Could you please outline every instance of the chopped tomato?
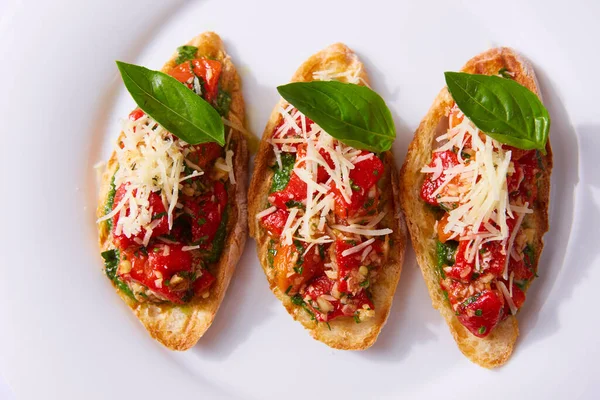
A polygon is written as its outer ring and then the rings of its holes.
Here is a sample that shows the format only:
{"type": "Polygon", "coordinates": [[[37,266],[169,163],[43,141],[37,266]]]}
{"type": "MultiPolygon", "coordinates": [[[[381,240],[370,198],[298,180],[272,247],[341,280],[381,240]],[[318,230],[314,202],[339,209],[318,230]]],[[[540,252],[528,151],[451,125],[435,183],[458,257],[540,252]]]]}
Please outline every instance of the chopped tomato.
{"type": "Polygon", "coordinates": [[[306,290],[306,294],[312,301],[306,305],[314,313],[317,320],[323,322],[330,321],[341,316],[353,316],[356,311],[361,309],[365,306],[370,309],[374,309],[374,305],[363,290],[353,296],[346,296],[344,305],[339,299],[332,300],[331,298],[318,300],[320,296],[326,295],[330,296],[335,282],[323,275],[312,281],[306,290]],[[325,305],[328,309],[323,309],[321,305],[325,305]]]}
{"type": "Polygon", "coordinates": [[[191,152],[187,155],[187,159],[191,162],[195,164],[204,170],[209,166],[218,158],[222,156],[223,152],[223,148],[215,142],[209,142],[196,145],[190,146],[191,152]]]}
{"type": "MultiPolygon", "coordinates": [[[[317,175],[317,181],[318,183],[322,183],[326,182],[329,178],[330,176],[324,166],[320,165],[318,166],[317,175]]],[[[334,165],[330,155],[327,151],[321,148],[319,151],[320,154],[331,169],[333,169],[334,165]]]]}
{"type": "Polygon", "coordinates": [[[458,305],[456,312],[458,313],[457,317],[466,328],[474,335],[481,338],[486,337],[492,330],[502,319],[504,315],[504,298],[502,294],[497,291],[487,289],[482,292],[468,298],[458,305]]]}
{"type": "Polygon", "coordinates": [[[450,278],[463,282],[470,282],[474,272],[475,264],[474,259],[469,262],[466,252],[469,245],[469,241],[465,240],[460,240],[455,256],[455,261],[453,265],[445,268],[444,270],[446,275],[450,278]]]}
{"type": "MultiPolygon", "coordinates": [[[[433,173],[429,173],[426,178],[422,186],[420,195],[423,200],[432,205],[438,206],[438,195],[434,195],[434,193],[442,184],[444,180],[442,174],[434,180],[433,177],[433,173]]],[[[449,150],[441,152],[433,152],[433,157],[431,162],[428,166],[432,168],[435,168],[437,164],[441,164],[443,170],[453,167],[459,164],[456,154],[449,150]]]]}
{"type": "Polygon", "coordinates": [[[145,114],[144,111],[139,108],[135,108],[129,115],[129,119],[132,121],[135,121],[140,118],[145,114]]]}
{"type": "MultiPolygon", "coordinates": [[[[383,162],[376,156],[374,155],[370,158],[359,162],[355,164],[355,168],[351,170],[349,176],[351,181],[352,189],[351,201],[348,203],[336,185],[332,185],[332,191],[335,196],[335,212],[338,217],[344,219],[355,214],[364,207],[369,198],[369,190],[382,178],[384,171],[384,167],[383,162]]],[[[365,155],[370,153],[362,151],[361,155],[365,155]]]]}
{"type": "Polygon", "coordinates": [[[335,243],[335,255],[338,266],[338,290],[341,292],[349,292],[348,280],[352,278],[356,281],[356,276],[351,276],[357,274],[358,270],[361,265],[361,252],[360,252],[345,256],[344,257],[343,252],[354,247],[358,244],[352,241],[337,239],[335,243]]]}
{"type": "Polygon", "coordinates": [[[191,88],[194,86],[190,82],[190,80],[197,76],[203,80],[203,96],[208,102],[212,102],[217,97],[218,91],[218,84],[222,66],[220,62],[215,60],[210,60],[205,58],[201,58],[190,61],[187,61],[174,67],[168,74],[172,76],[176,79],[191,88]],[[193,65],[193,71],[191,68],[193,65]]]}
{"type": "Polygon", "coordinates": [[[264,216],[261,220],[263,225],[271,235],[276,236],[281,236],[283,229],[289,215],[288,211],[281,209],[277,209],[276,211],[268,215],[264,216]]]}
{"type": "Polygon", "coordinates": [[[291,202],[300,202],[306,199],[307,193],[307,186],[305,182],[298,177],[296,173],[292,171],[288,185],[282,190],[271,194],[268,198],[270,203],[281,209],[286,209],[287,207],[286,203],[291,202]]]}
{"type": "Polygon", "coordinates": [[[511,257],[509,268],[509,271],[514,272],[514,280],[519,281],[528,280],[534,277],[534,272],[526,265],[525,260],[521,259],[522,260],[516,260],[511,257]]]}
{"type": "Polygon", "coordinates": [[[194,294],[200,294],[206,291],[212,284],[215,280],[215,278],[208,270],[204,269],[201,276],[194,281],[193,284],[194,294]]]}
{"type": "Polygon", "coordinates": [[[304,242],[296,242],[290,245],[279,244],[274,260],[273,265],[276,272],[276,279],[277,285],[281,291],[289,294],[293,294],[298,292],[302,285],[318,274],[323,272],[323,261],[318,250],[318,246],[312,246],[305,255],[304,253],[308,245],[304,242]]]}
{"type": "Polygon", "coordinates": [[[182,202],[186,210],[192,214],[189,216],[192,236],[191,239],[192,245],[198,245],[202,248],[208,247],[214,238],[222,219],[222,216],[227,204],[227,193],[224,184],[219,181],[215,181],[213,189],[197,197],[191,197],[187,196],[183,197],[182,202]]]}
{"type": "MultiPolygon", "coordinates": [[[[169,233],[168,219],[165,207],[160,196],[157,193],[153,192],[149,195],[149,207],[152,211],[152,221],[159,221],[152,231],[152,236],[154,237],[169,233]]],[[[115,233],[118,222],[120,218],[120,213],[117,213],[113,218],[113,235],[115,244],[118,248],[123,249],[135,244],[134,238],[142,239],[145,235],[146,231],[143,227],[137,234],[128,237],[122,232],[118,235],[115,233]]],[[[127,184],[121,184],[115,193],[113,209],[120,203],[127,192],[127,184]]],[[[130,212],[128,207],[124,215],[129,216],[130,212]]],[[[133,193],[135,196],[135,191],[133,193]]]]}
{"type": "Polygon", "coordinates": [[[168,284],[169,280],[178,272],[189,272],[192,268],[192,256],[190,252],[182,250],[182,245],[176,244],[171,244],[167,245],[161,244],[162,245],[149,246],[147,253],[133,247],[124,251],[121,258],[128,261],[131,265],[131,270],[123,274],[119,268],[119,275],[126,281],[135,281],[145,286],[169,300],[175,303],[183,303],[187,294],[185,290],[173,291],[168,284]],[[163,249],[168,245],[168,250],[163,249]]]}

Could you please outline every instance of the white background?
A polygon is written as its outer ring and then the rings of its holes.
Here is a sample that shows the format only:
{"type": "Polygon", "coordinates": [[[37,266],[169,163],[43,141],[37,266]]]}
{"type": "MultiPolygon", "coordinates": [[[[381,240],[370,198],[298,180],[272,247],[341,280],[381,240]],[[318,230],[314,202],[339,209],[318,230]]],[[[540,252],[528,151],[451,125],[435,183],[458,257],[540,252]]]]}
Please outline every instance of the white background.
{"type": "Polygon", "coordinates": [[[600,316],[596,303],[600,268],[598,230],[600,222],[600,119],[597,97],[600,90],[598,45],[600,9],[597,2],[451,1],[199,1],[84,1],[6,1],[0,8],[1,135],[0,258],[0,371],[18,398],[28,399],[207,398],[400,398],[599,398],[600,316]],[[92,165],[105,157],[118,132],[118,122],[133,106],[118,78],[114,60],[133,62],[157,69],[170,57],[175,48],[206,29],[220,33],[242,76],[250,129],[259,135],[278,97],[274,86],[285,83],[308,56],[333,42],[343,41],[355,50],[366,64],[374,88],[386,99],[394,116],[398,137],[394,147],[398,166],[402,163],[409,140],[443,83],[443,71],[459,69],[466,60],[493,45],[510,45],[532,60],[552,119],[551,138],[555,154],[550,228],[536,281],[519,316],[521,334],[513,357],[505,367],[495,371],[482,370],[461,355],[438,312],[433,309],[411,250],[408,254],[389,320],[373,348],[363,352],[339,352],[311,339],[298,323],[294,323],[271,293],[257,261],[253,240],[249,241],[216,321],[198,345],[186,353],[170,353],[152,340],[118,297],[101,271],[94,224],[96,184],[92,165]]]}

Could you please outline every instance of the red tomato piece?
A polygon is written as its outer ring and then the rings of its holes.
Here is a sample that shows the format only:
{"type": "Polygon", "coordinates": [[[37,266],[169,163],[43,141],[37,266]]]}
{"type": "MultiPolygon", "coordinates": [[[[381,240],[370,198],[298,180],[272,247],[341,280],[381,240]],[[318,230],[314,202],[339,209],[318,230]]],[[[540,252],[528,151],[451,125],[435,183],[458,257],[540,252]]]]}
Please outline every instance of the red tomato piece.
{"type": "MultiPolygon", "coordinates": [[[[432,194],[443,184],[443,175],[440,175],[436,180],[432,179],[433,173],[429,173],[422,186],[420,195],[423,200],[432,205],[439,205],[437,197],[432,194]]],[[[459,164],[457,156],[454,152],[448,150],[441,152],[433,152],[433,157],[431,162],[428,166],[432,168],[436,166],[436,160],[441,163],[443,171],[459,164]]]]}
{"type": "MultiPolygon", "coordinates": [[[[345,316],[353,316],[356,310],[362,309],[365,304],[371,309],[374,309],[374,305],[368,297],[365,291],[362,290],[354,296],[346,298],[346,304],[342,304],[339,300],[327,300],[334,308],[326,313],[323,310],[317,309],[310,304],[308,304],[309,309],[315,314],[315,318],[321,322],[330,321],[338,317],[345,316]]],[[[311,299],[316,302],[319,297],[323,295],[330,295],[335,282],[323,275],[314,279],[307,288],[305,293],[311,299]]]]}
{"type": "MultiPolygon", "coordinates": [[[[149,203],[152,210],[152,217],[154,221],[158,219],[159,223],[154,227],[152,234],[153,237],[166,234],[169,232],[168,220],[167,213],[161,198],[158,194],[153,192],[149,196],[149,203]]],[[[142,239],[145,235],[146,231],[143,227],[140,232],[135,235],[128,237],[123,233],[116,235],[115,232],[120,216],[119,212],[113,218],[113,240],[118,248],[123,249],[135,244],[134,238],[138,238],[142,239]]],[[[113,209],[120,203],[127,192],[127,184],[123,184],[116,190],[113,205],[113,209]]],[[[129,215],[130,211],[131,210],[127,209],[125,215],[129,215]]]]}
{"type": "Polygon", "coordinates": [[[283,209],[287,208],[286,202],[295,201],[299,202],[305,200],[307,195],[307,186],[305,182],[298,177],[296,173],[292,171],[288,185],[282,190],[271,194],[268,198],[270,203],[278,208],[283,209]]]}
{"type": "Polygon", "coordinates": [[[144,111],[139,108],[135,108],[129,115],[129,119],[133,121],[135,121],[140,118],[145,114],[144,111]]]}
{"type": "MultiPolygon", "coordinates": [[[[344,219],[355,214],[362,209],[368,199],[369,191],[381,178],[384,172],[384,166],[382,161],[375,155],[369,159],[364,160],[355,164],[355,168],[351,170],[349,176],[352,182],[353,187],[350,204],[347,202],[338,188],[332,184],[332,191],[335,195],[335,212],[338,217],[344,219]]],[[[369,154],[369,152],[363,151],[361,155],[369,154]]]]}
{"type": "Polygon", "coordinates": [[[351,276],[353,272],[357,271],[361,265],[361,252],[355,253],[347,256],[343,256],[342,253],[346,250],[354,247],[359,243],[355,243],[339,239],[337,239],[335,243],[335,255],[338,266],[338,290],[343,293],[349,291],[348,284],[348,280],[351,276]]]}
{"type": "Polygon", "coordinates": [[[288,211],[281,209],[277,209],[276,211],[268,215],[264,216],[261,220],[263,225],[271,235],[275,236],[279,236],[281,235],[286,222],[289,215],[288,211]]]}
{"type": "Polygon", "coordinates": [[[191,152],[187,155],[187,159],[198,166],[204,170],[214,162],[218,158],[222,156],[223,152],[223,148],[216,143],[212,142],[209,142],[191,146],[191,152]]]}
{"type": "Polygon", "coordinates": [[[215,280],[215,278],[208,270],[204,269],[202,271],[202,276],[196,279],[193,284],[194,294],[200,294],[204,292],[212,285],[215,280]]]}
{"type": "Polygon", "coordinates": [[[126,274],[118,274],[126,281],[133,280],[145,286],[151,290],[161,295],[170,301],[181,304],[186,296],[186,291],[172,291],[166,283],[175,273],[187,271],[191,271],[192,267],[192,257],[191,252],[182,250],[182,245],[176,244],[168,244],[169,250],[165,256],[164,245],[160,245],[150,246],[147,255],[139,249],[134,248],[130,248],[124,251],[123,255],[131,264],[131,270],[126,274]]]}
{"type": "Polygon", "coordinates": [[[474,260],[469,262],[466,253],[469,241],[463,240],[458,242],[459,244],[455,254],[455,263],[451,266],[445,268],[451,268],[444,270],[446,276],[452,279],[463,282],[470,282],[474,272],[475,266],[474,260]]]}
{"type": "Polygon", "coordinates": [[[469,297],[458,306],[457,311],[457,317],[466,328],[474,335],[481,338],[486,337],[499,322],[503,319],[504,313],[504,299],[502,294],[491,290],[484,290],[482,293],[469,297]]]}
{"type": "Polygon", "coordinates": [[[224,184],[219,181],[215,181],[214,186],[212,190],[198,197],[184,197],[182,200],[183,205],[193,214],[189,216],[192,236],[191,240],[193,244],[200,245],[202,249],[208,247],[214,238],[222,219],[222,216],[227,204],[227,193],[224,184]]]}
{"type": "Polygon", "coordinates": [[[179,81],[187,85],[191,88],[192,84],[188,83],[195,75],[203,79],[204,85],[204,91],[203,96],[208,102],[212,102],[217,97],[218,91],[218,84],[222,66],[220,62],[203,58],[201,58],[179,64],[170,71],[169,74],[179,81]],[[191,68],[191,64],[193,67],[193,73],[191,68]]]}

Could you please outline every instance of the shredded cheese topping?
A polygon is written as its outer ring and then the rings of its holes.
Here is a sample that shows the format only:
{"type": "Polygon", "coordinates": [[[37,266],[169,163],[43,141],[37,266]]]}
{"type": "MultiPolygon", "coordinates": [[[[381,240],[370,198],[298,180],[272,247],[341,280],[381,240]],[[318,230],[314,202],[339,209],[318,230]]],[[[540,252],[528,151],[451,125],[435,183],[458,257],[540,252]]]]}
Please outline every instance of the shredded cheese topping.
{"type": "Polygon", "coordinates": [[[126,183],[126,192],[121,201],[114,207],[112,212],[99,219],[98,223],[119,214],[119,220],[114,232],[118,235],[122,233],[129,237],[137,235],[144,229],[146,230],[142,244],[147,245],[158,220],[152,221],[153,210],[149,202],[149,197],[152,192],[160,193],[164,205],[167,212],[169,228],[173,225],[173,212],[176,206],[182,181],[204,173],[199,167],[184,159],[190,151],[186,143],[170,134],[147,114],[134,121],[128,119],[123,122],[122,148],[119,144],[114,148],[119,167],[115,175],[115,188],[126,183]],[[194,170],[192,174],[181,178],[184,168],[184,163],[194,170]]]}
{"type": "MultiPolygon", "coordinates": [[[[281,153],[289,150],[284,146],[296,143],[306,143],[305,154],[297,156],[293,171],[307,186],[307,196],[302,208],[292,207],[282,233],[282,244],[291,245],[294,239],[310,243],[328,243],[333,241],[331,234],[327,232],[327,221],[334,208],[334,194],[329,191],[335,186],[346,201],[350,204],[352,195],[352,184],[349,172],[354,169],[357,163],[373,157],[373,153],[362,155],[362,151],[346,145],[335,139],[316,124],[306,120],[305,116],[290,105],[279,110],[284,121],[270,139],[278,163],[281,167],[281,153]],[[326,170],[329,177],[326,182],[319,183],[317,179],[319,166],[326,170]],[[294,131],[297,137],[284,137],[290,129],[294,131]],[[324,154],[331,160],[331,164],[325,159],[324,154]]],[[[384,212],[374,218],[360,218],[371,221],[366,225],[335,225],[330,227],[340,231],[369,237],[385,235],[392,233],[392,229],[375,229],[376,225],[385,217],[384,212]]],[[[272,207],[258,214],[257,219],[276,211],[272,207]]]]}
{"type": "MultiPolygon", "coordinates": [[[[450,234],[450,239],[469,240],[465,257],[470,263],[475,259],[476,270],[481,271],[484,258],[479,251],[485,243],[496,241],[502,242],[503,253],[510,254],[514,240],[514,235],[517,231],[524,215],[533,211],[525,205],[510,204],[507,186],[507,174],[514,171],[510,152],[503,149],[501,143],[482,133],[466,116],[460,123],[436,139],[441,145],[433,152],[440,152],[457,149],[458,165],[444,169],[438,157],[432,166],[427,165],[420,170],[424,173],[431,173],[433,179],[442,178],[442,183],[433,193],[440,203],[449,203],[450,210],[447,215],[447,222],[443,229],[445,234],[450,234]],[[517,225],[513,229],[513,237],[509,239],[509,227],[506,219],[517,217],[517,225]],[[473,155],[468,156],[463,152],[469,140],[473,155]]],[[[504,275],[508,275],[506,267],[504,275]]]]}

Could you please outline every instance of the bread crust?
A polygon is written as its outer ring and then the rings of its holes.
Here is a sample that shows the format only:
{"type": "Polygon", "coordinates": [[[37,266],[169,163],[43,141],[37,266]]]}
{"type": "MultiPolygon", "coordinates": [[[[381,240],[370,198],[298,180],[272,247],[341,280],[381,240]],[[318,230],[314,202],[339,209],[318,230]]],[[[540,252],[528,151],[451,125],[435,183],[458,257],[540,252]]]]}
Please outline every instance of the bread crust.
{"type": "MultiPolygon", "coordinates": [[[[247,198],[246,194],[248,177],[248,150],[245,136],[237,130],[232,130],[231,144],[234,151],[234,174],[236,183],[228,186],[229,208],[226,239],[220,261],[211,268],[216,280],[211,287],[209,297],[205,299],[197,296],[185,305],[142,303],[134,301],[117,288],[117,292],[133,311],[152,337],[171,350],[185,351],[195,345],[212,323],[228,286],[244,247],[247,235],[247,198]]],[[[218,35],[212,32],[205,32],[195,37],[187,44],[198,47],[198,54],[220,61],[222,65],[220,83],[222,88],[230,93],[232,100],[227,118],[237,126],[245,127],[244,101],[241,90],[241,81],[234,66],[224,48],[222,41],[218,35]]],[[[104,216],[104,206],[110,187],[110,181],[119,166],[114,152],[103,175],[97,212],[98,217],[104,216]]],[[[110,233],[106,229],[104,224],[99,224],[99,242],[101,251],[107,250],[111,243],[110,233]]],[[[176,65],[175,60],[178,54],[176,52],[161,70],[167,72],[176,65]]]]}
{"type": "MultiPolygon", "coordinates": [[[[285,103],[282,99],[274,109],[264,131],[255,160],[254,170],[249,191],[249,222],[250,234],[256,241],[260,262],[274,294],[282,303],[291,316],[305,327],[314,338],[333,348],[348,350],[361,350],[370,347],[375,341],[388,316],[403,264],[407,233],[403,215],[399,205],[399,193],[397,173],[392,153],[389,151],[384,154],[385,175],[382,179],[389,181],[390,190],[384,193],[387,224],[395,229],[391,236],[394,244],[390,247],[389,262],[382,269],[371,291],[376,313],[375,317],[357,324],[352,318],[339,318],[329,322],[330,330],[325,323],[317,323],[299,306],[292,304],[290,297],[284,294],[275,284],[273,269],[268,266],[267,254],[270,238],[255,216],[265,208],[273,174],[270,167],[274,162],[275,158],[271,145],[268,141],[280,120],[279,108],[285,103]]],[[[355,53],[343,44],[337,42],[312,56],[300,66],[292,78],[292,82],[313,81],[313,72],[328,69],[338,72],[349,71],[358,76],[361,82],[367,84],[368,78],[361,63],[355,53]]]]}
{"type": "MultiPolygon", "coordinates": [[[[470,333],[459,321],[446,300],[440,287],[436,264],[435,233],[434,228],[435,218],[424,202],[420,200],[420,190],[425,176],[419,170],[431,161],[434,140],[441,132],[447,110],[454,102],[447,89],[443,87],[416,131],[400,173],[400,184],[403,189],[401,196],[402,207],[407,219],[408,227],[416,256],[431,297],[433,307],[439,310],[445,319],[461,352],[473,362],[483,367],[490,368],[498,367],[506,362],[512,353],[519,332],[517,320],[514,316],[510,316],[499,324],[486,338],[478,338],[470,333]]],[[[496,75],[502,67],[513,73],[516,81],[541,97],[533,69],[530,64],[512,49],[503,47],[488,50],[476,56],[467,62],[461,71],[474,74],[496,75]]],[[[547,154],[542,159],[544,170],[540,179],[538,198],[534,207],[534,213],[528,217],[527,223],[535,227],[534,247],[535,252],[534,263],[536,271],[543,246],[543,235],[548,229],[548,215],[552,153],[549,140],[546,147],[547,154]]]]}

